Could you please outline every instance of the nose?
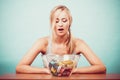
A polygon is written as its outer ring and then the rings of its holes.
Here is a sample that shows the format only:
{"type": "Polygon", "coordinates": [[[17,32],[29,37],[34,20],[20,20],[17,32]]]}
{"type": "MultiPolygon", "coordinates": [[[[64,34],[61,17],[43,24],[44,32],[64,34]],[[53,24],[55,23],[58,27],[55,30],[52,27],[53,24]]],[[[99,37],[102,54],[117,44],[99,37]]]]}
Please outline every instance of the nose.
{"type": "Polygon", "coordinates": [[[62,21],[59,21],[58,26],[60,27],[64,26],[63,25],[62,21]]]}

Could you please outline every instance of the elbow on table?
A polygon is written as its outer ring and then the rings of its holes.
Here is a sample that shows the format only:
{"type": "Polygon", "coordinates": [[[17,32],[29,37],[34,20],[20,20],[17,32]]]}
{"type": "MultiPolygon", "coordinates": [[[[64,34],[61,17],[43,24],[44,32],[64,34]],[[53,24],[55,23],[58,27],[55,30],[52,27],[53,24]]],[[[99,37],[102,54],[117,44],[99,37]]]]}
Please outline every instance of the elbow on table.
{"type": "Polygon", "coordinates": [[[106,66],[102,65],[101,68],[101,73],[106,73],[107,71],[106,66]]]}
{"type": "Polygon", "coordinates": [[[17,65],[19,66],[16,66],[16,73],[22,73],[21,70],[20,66],[21,67],[22,66],[17,65]]]}

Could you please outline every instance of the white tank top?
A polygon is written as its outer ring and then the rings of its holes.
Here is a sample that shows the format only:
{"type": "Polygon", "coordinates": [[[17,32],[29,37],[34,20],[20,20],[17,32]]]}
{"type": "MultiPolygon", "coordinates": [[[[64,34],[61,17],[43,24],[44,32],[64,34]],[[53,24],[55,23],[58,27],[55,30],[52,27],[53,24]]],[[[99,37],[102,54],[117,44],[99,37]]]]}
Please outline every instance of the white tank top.
{"type": "MultiPolygon", "coordinates": [[[[48,42],[48,44],[46,54],[42,55],[42,58],[44,66],[45,67],[49,68],[48,67],[49,62],[46,55],[53,55],[52,50],[51,52],[52,42],[51,41],[53,40],[49,39],[48,42]]],[[[73,52],[74,53],[70,55],[75,55],[75,59],[77,63],[78,62],[80,55],[77,55],[73,52]]]]}
{"type": "Polygon", "coordinates": [[[49,61],[47,60],[47,56],[45,55],[52,54],[51,51],[52,53],[51,48],[52,45],[51,38],[49,38],[48,43],[47,50],[45,54],[41,56],[43,57],[42,58],[44,66],[44,67],[48,67],[49,61]]]}

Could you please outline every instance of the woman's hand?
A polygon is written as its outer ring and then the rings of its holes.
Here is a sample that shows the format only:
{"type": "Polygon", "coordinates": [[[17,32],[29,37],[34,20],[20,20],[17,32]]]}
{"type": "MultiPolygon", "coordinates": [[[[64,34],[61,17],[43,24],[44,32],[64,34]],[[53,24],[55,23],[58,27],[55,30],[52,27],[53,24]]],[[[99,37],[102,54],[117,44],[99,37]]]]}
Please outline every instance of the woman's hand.
{"type": "Polygon", "coordinates": [[[48,68],[44,68],[45,73],[50,74],[51,73],[49,69],[48,68]]]}

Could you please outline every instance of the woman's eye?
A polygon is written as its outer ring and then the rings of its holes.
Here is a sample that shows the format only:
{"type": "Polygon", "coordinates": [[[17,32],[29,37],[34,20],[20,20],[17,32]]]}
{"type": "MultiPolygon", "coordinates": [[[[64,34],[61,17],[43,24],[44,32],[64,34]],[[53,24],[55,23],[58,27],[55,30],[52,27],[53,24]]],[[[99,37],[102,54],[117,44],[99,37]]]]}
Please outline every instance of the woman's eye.
{"type": "Polygon", "coordinates": [[[56,20],[56,24],[57,23],[60,21],[56,20]]]}
{"type": "Polygon", "coordinates": [[[67,19],[63,18],[65,19],[62,19],[63,22],[67,22],[67,19]]]}
{"type": "Polygon", "coordinates": [[[58,17],[56,20],[56,23],[60,22],[59,21],[58,17]]]}

